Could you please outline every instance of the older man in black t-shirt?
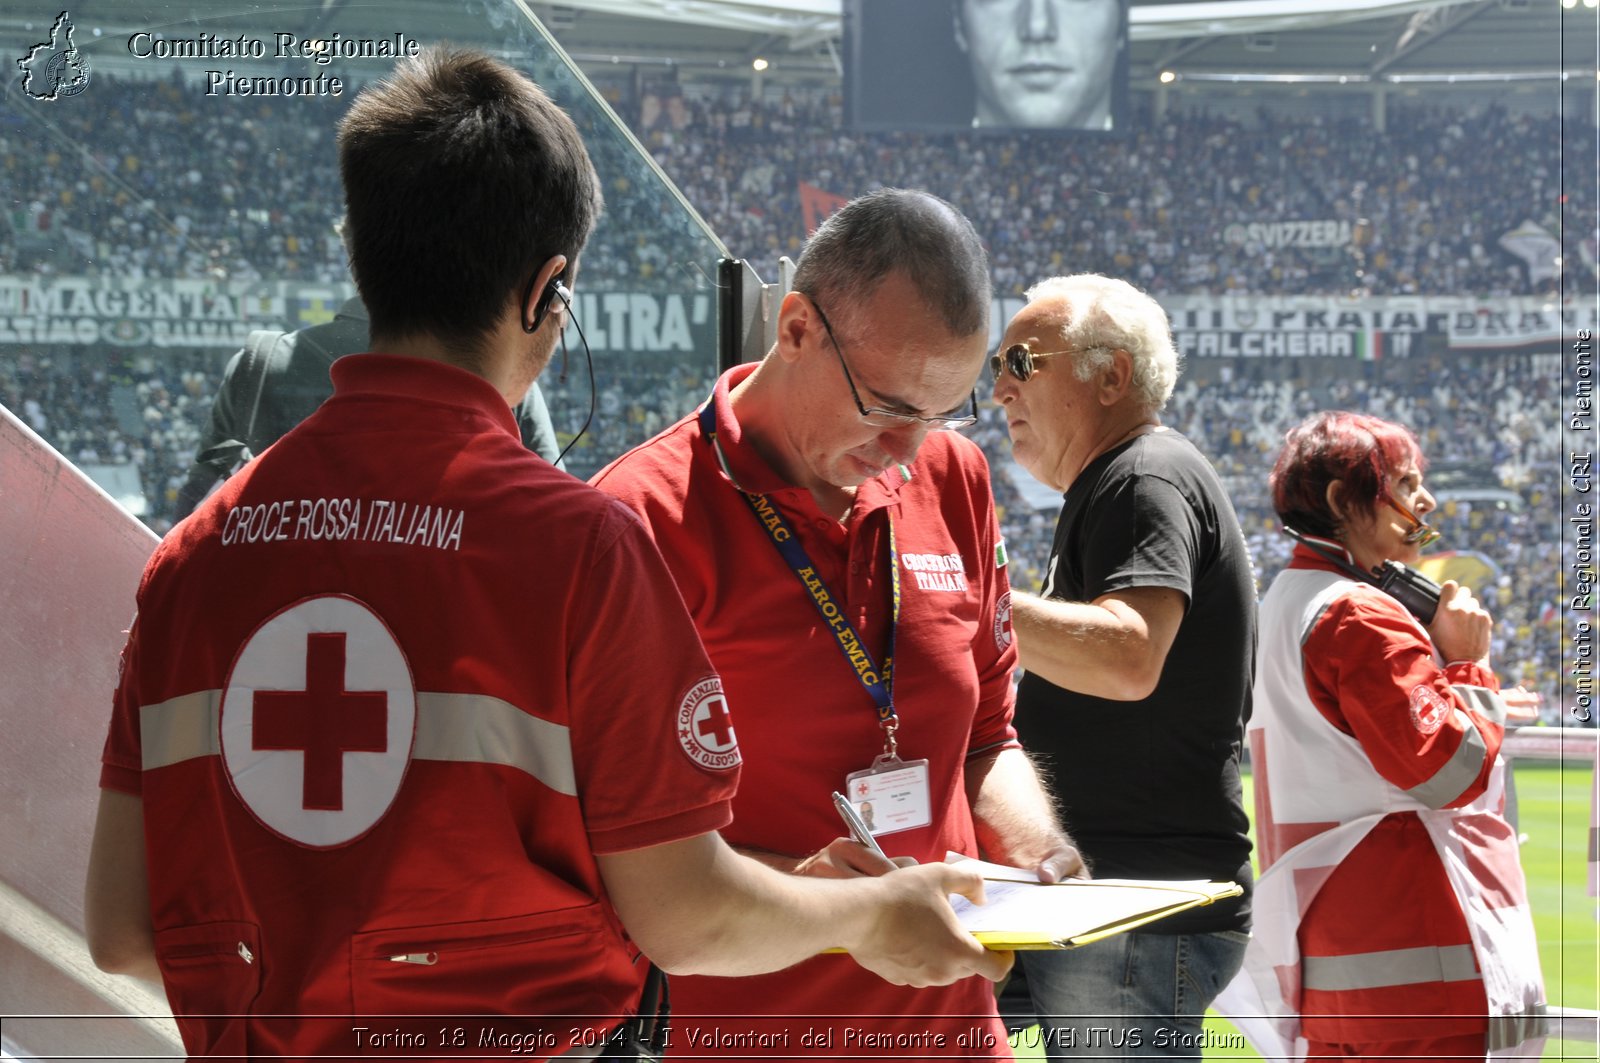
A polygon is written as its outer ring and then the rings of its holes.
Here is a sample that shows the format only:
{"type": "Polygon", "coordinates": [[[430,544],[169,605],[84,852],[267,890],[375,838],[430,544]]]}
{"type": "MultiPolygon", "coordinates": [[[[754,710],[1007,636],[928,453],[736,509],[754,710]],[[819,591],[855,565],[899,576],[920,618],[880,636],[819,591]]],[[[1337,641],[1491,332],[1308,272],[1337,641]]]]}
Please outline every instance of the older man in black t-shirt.
{"type": "Polygon", "coordinates": [[[1002,1008],[1015,1027],[1040,1019],[1050,1056],[1199,1055],[1203,1012],[1241,964],[1249,923],[1250,847],[1239,779],[1240,742],[1249,707],[1255,638],[1255,595],[1249,556],[1233,509],[1212,467],[1188,440],[1158,422],[1177,377],[1177,357],[1161,305],[1122,280],[1081,275],[1047,280],[1029,289],[1028,302],[1008,326],[996,364],[995,399],[1005,410],[1017,461],[1036,478],[1066,494],[1041,596],[1014,594],[1013,620],[1024,677],[1015,720],[1025,746],[1052,771],[1056,800],[1096,878],[1230,879],[1246,887],[1245,896],[1158,922],[1149,928],[1071,951],[1018,954],[1026,984],[1009,989],[1002,1008]]]}

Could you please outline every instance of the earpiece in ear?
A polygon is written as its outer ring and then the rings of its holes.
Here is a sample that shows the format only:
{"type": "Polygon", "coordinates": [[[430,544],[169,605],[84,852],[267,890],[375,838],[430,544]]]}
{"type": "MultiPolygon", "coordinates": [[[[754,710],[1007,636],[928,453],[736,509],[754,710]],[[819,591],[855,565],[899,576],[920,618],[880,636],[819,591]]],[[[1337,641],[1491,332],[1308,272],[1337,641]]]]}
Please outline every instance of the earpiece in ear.
{"type": "Polygon", "coordinates": [[[570,306],[571,296],[559,274],[545,286],[535,307],[531,325],[524,324],[524,331],[530,333],[535,332],[541,325],[550,308],[551,302],[559,296],[565,306],[570,306]]]}

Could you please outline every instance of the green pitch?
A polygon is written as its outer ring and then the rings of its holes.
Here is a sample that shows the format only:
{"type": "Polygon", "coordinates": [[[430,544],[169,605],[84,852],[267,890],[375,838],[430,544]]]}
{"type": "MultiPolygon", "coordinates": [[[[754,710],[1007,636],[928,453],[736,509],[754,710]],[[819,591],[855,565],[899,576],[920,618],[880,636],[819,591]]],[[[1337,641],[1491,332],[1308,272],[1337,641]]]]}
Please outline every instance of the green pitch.
{"type": "MultiPolygon", "coordinates": [[[[1563,765],[1541,762],[1522,762],[1515,768],[1518,828],[1526,835],[1521,856],[1528,883],[1548,999],[1551,1005],[1591,1010],[1600,1008],[1600,951],[1597,947],[1597,900],[1587,894],[1587,842],[1590,808],[1591,767],[1586,763],[1563,765]]],[[[1543,1060],[1597,1060],[1596,1044],[1562,1041],[1547,1044],[1543,1060]]],[[[1212,1013],[1205,1026],[1217,1034],[1212,1043],[1234,1041],[1237,1030],[1225,1020],[1212,1013]]],[[[1206,1049],[1205,1059],[1260,1059],[1251,1050],[1206,1049]]],[[[1026,1038],[1016,1051],[1019,1059],[1043,1058],[1036,1038],[1026,1038]]],[[[1252,781],[1248,775],[1244,779],[1246,809],[1253,811],[1252,781]]]]}

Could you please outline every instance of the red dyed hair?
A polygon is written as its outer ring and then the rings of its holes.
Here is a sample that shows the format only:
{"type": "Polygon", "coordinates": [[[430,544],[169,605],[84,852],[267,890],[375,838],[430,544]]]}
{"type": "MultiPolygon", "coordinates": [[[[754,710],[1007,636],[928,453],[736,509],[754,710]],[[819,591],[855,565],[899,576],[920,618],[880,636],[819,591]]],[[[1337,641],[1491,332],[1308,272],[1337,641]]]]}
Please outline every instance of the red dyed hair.
{"type": "Polygon", "coordinates": [[[1300,532],[1339,540],[1340,522],[1327,503],[1327,488],[1331,482],[1342,481],[1351,502],[1369,504],[1374,510],[1387,495],[1389,476],[1410,461],[1421,470],[1426,463],[1416,439],[1407,428],[1372,416],[1344,411],[1316,413],[1290,431],[1269,479],[1274,506],[1280,521],[1300,532]]]}

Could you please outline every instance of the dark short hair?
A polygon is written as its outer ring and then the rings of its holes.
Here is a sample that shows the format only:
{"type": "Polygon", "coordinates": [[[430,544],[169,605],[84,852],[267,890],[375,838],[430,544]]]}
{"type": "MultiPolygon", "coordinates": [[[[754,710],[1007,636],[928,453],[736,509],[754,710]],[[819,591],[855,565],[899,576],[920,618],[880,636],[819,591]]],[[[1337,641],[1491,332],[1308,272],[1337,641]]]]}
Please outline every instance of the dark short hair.
{"type": "Polygon", "coordinates": [[[1368,415],[1343,411],[1332,411],[1315,414],[1290,430],[1269,480],[1275,509],[1282,523],[1300,532],[1332,539],[1341,539],[1340,521],[1327,504],[1327,488],[1333,481],[1343,481],[1350,502],[1376,508],[1387,494],[1388,478],[1409,460],[1421,469],[1426,463],[1415,437],[1405,427],[1368,415]]]}
{"type": "Polygon", "coordinates": [[[987,255],[973,224],[950,203],[923,191],[882,188],[851,201],[826,220],[805,245],[793,279],[793,289],[826,305],[858,305],[870,297],[883,279],[899,271],[909,278],[920,296],[954,335],[965,336],[987,329],[991,290],[987,255]]]}
{"type": "Polygon", "coordinates": [[[524,290],[541,264],[560,253],[575,261],[591,233],[603,203],[598,180],[574,122],[536,84],[506,65],[480,52],[436,46],[401,64],[389,78],[361,92],[339,125],[338,145],[346,202],[345,240],[355,281],[369,312],[374,336],[432,335],[463,353],[473,351],[502,315],[512,294],[524,290]]]}

